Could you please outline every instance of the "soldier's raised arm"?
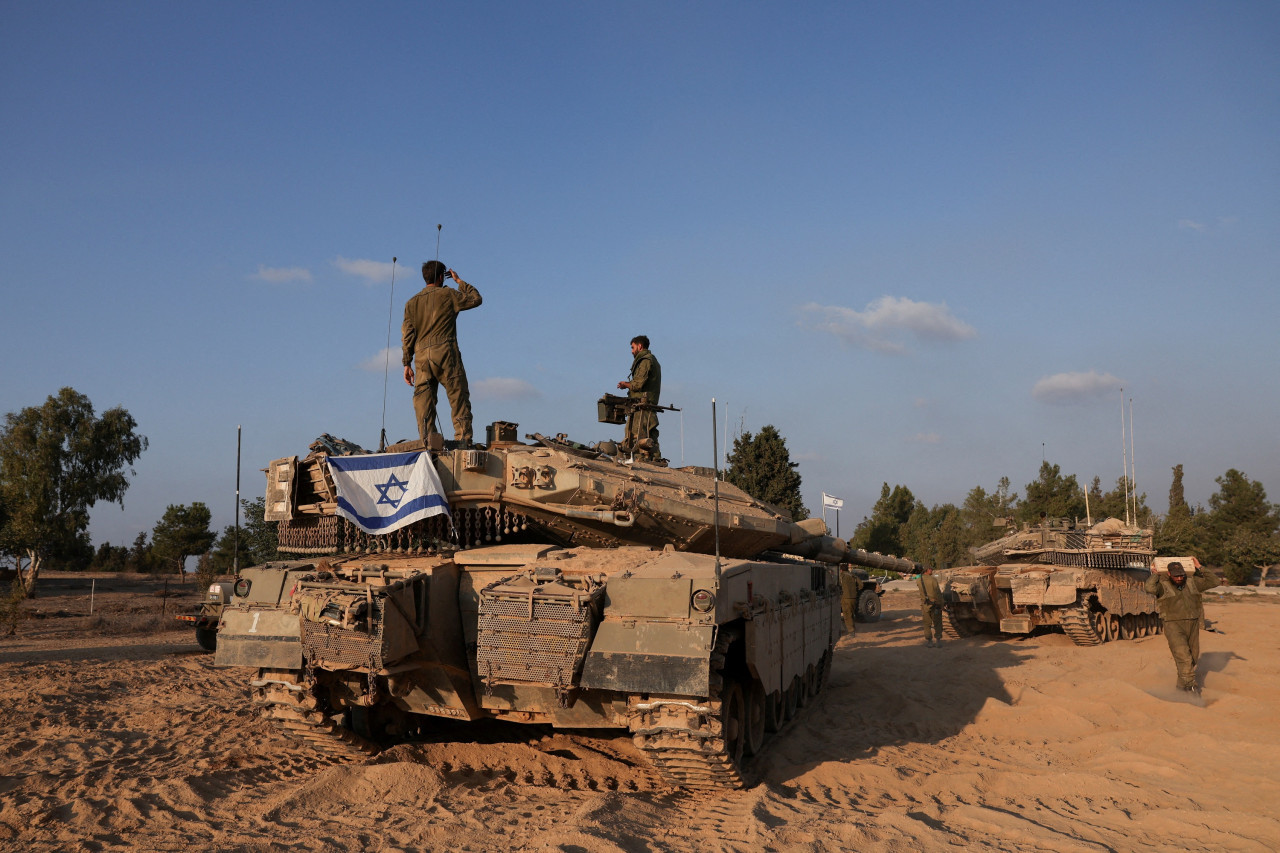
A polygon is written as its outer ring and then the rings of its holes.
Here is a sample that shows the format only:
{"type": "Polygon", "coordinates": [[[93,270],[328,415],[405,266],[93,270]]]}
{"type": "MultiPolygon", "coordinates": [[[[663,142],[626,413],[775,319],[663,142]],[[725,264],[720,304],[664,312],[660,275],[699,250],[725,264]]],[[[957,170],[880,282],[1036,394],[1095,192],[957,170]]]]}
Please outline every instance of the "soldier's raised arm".
{"type": "Polygon", "coordinates": [[[476,288],[458,277],[455,270],[449,269],[448,276],[453,279],[458,286],[459,299],[457,301],[457,310],[462,311],[477,307],[482,304],[482,296],[476,288]]]}

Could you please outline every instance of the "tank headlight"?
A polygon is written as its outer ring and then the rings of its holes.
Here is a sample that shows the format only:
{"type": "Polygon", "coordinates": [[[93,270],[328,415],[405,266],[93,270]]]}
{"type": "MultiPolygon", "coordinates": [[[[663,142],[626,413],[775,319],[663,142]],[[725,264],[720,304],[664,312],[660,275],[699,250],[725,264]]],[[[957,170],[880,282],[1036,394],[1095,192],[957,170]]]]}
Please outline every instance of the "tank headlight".
{"type": "Polygon", "coordinates": [[[249,579],[245,578],[241,578],[236,580],[234,587],[234,592],[237,597],[243,598],[247,597],[251,587],[251,583],[249,579]]]}
{"type": "Polygon", "coordinates": [[[696,610],[703,613],[711,611],[715,605],[715,597],[713,593],[707,590],[696,590],[691,597],[691,606],[696,610]]]}

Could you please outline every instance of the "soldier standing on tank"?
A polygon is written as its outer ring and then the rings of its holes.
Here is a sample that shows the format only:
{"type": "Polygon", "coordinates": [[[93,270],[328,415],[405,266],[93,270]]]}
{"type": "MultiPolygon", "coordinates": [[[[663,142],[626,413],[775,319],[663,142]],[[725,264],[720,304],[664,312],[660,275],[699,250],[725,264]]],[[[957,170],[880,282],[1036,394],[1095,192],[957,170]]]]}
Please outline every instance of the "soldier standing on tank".
{"type": "Polygon", "coordinates": [[[479,306],[483,299],[478,291],[438,260],[423,263],[422,274],[426,286],[406,302],[402,333],[402,358],[405,382],[414,388],[414,408],[420,438],[426,442],[428,435],[437,432],[436,410],[438,385],[444,384],[451,411],[455,440],[468,447],[473,441],[472,416],[467,378],[457,340],[456,319],[458,313],[479,306]],[[446,276],[458,284],[457,291],[444,286],[446,276]]]}
{"type": "MultiPolygon", "coordinates": [[[[628,380],[620,381],[617,387],[628,391],[628,398],[652,406],[658,406],[661,386],[661,369],[658,361],[649,349],[649,340],[647,336],[639,335],[632,339],[630,344],[633,360],[628,380]]],[[[628,416],[621,449],[626,452],[653,460],[660,458],[657,412],[651,409],[635,409],[628,416]]]]}
{"type": "Polygon", "coordinates": [[[841,568],[840,572],[842,617],[846,631],[856,634],[856,619],[858,600],[860,595],[862,583],[860,578],[847,568],[841,568]]]}
{"type": "Polygon", "coordinates": [[[942,611],[944,601],[940,587],[931,567],[925,567],[917,580],[921,603],[921,608],[927,647],[934,647],[936,638],[936,646],[940,647],[942,643],[942,611]]]}
{"type": "Polygon", "coordinates": [[[1196,694],[1200,693],[1196,672],[1199,658],[1199,632],[1203,616],[1202,592],[1220,585],[1218,579],[1210,572],[1201,569],[1191,580],[1180,562],[1169,562],[1166,573],[1152,572],[1146,580],[1144,586],[1147,593],[1157,596],[1157,605],[1163,624],[1163,630],[1176,665],[1178,689],[1196,694]]]}

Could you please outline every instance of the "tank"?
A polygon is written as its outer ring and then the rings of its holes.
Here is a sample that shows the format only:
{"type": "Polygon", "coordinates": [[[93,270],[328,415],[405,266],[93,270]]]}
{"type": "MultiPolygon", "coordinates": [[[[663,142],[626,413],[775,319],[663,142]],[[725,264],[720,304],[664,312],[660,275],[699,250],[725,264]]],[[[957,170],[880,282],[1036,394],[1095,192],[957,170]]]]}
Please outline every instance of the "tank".
{"type": "MultiPolygon", "coordinates": [[[[613,457],[610,443],[591,446],[534,433],[517,442],[515,423],[497,422],[488,427],[484,446],[446,447],[430,456],[448,511],[385,534],[369,534],[339,514],[333,460],[364,455],[363,449],[325,434],[305,456],[277,459],[268,466],[267,519],[278,521],[279,550],[297,558],[241,570],[219,624],[215,665],[255,668],[249,687],[256,706],[301,748],[341,760],[372,754],[392,743],[429,735],[443,721],[501,720],[567,729],[625,728],[666,784],[694,788],[734,788],[748,785],[750,761],[821,693],[841,628],[838,564],[855,560],[845,541],[829,536],[821,519],[793,522],[784,512],[716,479],[707,467],[667,467],[613,457]]],[[[387,454],[423,451],[418,441],[386,447],[387,454]]]]}
{"type": "Polygon", "coordinates": [[[1081,530],[1060,521],[1047,521],[1035,526],[1026,526],[972,551],[979,564],[938,572],[946,603],[944,610],[944,633],[954,638],[985,632],[1026,635],[1041,627],[1059,627],[1078,645],[1091,646],[1115,640],[1140,638],[1162,630],[1154,597],[1142,588],[1155,559],[1151,530],[1132,527],[1110,518],[1081,530]]]}

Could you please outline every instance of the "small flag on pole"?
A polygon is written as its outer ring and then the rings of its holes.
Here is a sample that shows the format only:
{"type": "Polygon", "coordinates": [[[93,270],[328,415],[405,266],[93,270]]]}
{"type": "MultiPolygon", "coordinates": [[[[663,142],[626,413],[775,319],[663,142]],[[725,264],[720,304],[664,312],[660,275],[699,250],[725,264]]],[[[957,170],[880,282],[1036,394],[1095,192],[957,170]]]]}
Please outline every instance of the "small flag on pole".
{"type": "Polygon", "coordinates": [[[351,521],[368,534],[386,534],[422,519],[449,511],[443,488],[428,452],[372,454],[340,457],[330,456],[328,462],[337,491],[337,514],[351,521]]]}
{"type": "Polygon", "coordinates": [[[822,496],[824,509],[829,508],[838,510],[843,508],[843,499],[838,498],[831,496],[824,492],[822,496]]]}

